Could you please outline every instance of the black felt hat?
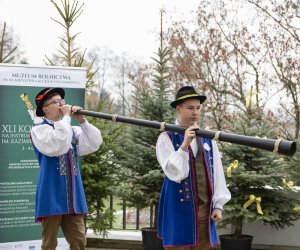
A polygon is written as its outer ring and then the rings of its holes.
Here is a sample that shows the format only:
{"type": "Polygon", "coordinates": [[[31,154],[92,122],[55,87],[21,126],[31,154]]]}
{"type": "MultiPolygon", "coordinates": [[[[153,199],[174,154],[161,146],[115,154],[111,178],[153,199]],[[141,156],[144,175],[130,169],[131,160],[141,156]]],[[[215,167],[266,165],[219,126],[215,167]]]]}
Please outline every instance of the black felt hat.
{"type": "Polygon", "coordinates": [[[176,108],[177,105],[188,99],[199,99],[201,104],[205,101],[207,97],[205,95],[201,95],[193,88],[195,87],[189,86],[186,86],[182,87],[178,90],[174,101],[170,103],[171,107],[176,108]]]}
{"type": "Polygon", "coordinates": [[[45,88],[36,95],[35,102],[37,107],[36,110],[36,115],[39,117],[43,117],[44,115],[44,113],[42,109],[44,103],[48,98],[49,95],[53,93],[56,93],[60,95],[63,99],[65,95],[65,91],[61,88],[45,88]]]}

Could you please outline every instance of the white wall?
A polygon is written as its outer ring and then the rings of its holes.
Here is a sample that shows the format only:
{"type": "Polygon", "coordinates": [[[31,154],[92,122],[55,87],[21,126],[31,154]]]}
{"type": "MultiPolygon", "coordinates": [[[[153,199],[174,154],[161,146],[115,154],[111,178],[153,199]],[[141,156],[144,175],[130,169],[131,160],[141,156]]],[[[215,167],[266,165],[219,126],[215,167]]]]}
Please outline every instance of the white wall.
{"type": "Polygon", "coordinates": [[[287,246],[291,246],[300,247],[300,221],[298,221],[293,225],[295,226],[288,227],[283,230],[276,230],[276,228],[272,228],[271,226],[265,226],[260,223],[253,223],[246,225],[245,226],[243,232],[245,234],[254,235],[253,244],[270,245],[287,246]]]}

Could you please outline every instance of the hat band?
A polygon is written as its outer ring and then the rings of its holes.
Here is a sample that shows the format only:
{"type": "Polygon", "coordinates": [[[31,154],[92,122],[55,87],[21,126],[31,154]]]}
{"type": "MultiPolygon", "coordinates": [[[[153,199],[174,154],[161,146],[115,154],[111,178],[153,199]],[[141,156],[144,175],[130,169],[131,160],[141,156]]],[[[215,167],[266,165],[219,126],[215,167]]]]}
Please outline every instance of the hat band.
{"type": "Polygon", "coordinates": [[[176,101],[179,100],[185,99],[191,97],[199,97],[199,95],[197,94],[188,94],[190,95],[185,95],[180,97],[176,99],[176,101]]]}
{"type": "Polygon", "coordinates": [[[38,101],[41,101],[47,93],[51,90],[53,89],[52,88],[48,89],[47,91],[44,91],[46,92],[36,97],[37,102],[38,101]]]}

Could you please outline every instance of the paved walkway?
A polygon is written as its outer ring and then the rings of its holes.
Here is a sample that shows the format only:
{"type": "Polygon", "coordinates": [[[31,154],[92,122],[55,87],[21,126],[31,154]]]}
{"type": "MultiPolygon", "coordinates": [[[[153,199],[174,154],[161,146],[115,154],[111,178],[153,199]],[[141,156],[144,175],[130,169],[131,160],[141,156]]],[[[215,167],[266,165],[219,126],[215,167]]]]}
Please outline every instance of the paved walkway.
{"type": "MultiPolygon", "coordinates": [[[[142,238],[141,231],[131,230],[112,230],[108,232],[108,234],[107,238],[110,239],[128,240],[138,240],[142,241],[142,238]]],[[[88,230],[87,233],[87,237],[99,238],[103,238],[103,236],[101,235],[95,235],[92,230],[88,230]]]]}
{"type": "MultiPolygon", "coordinates": [[[[137,249],[141,249],[141,246],[134,243],[132,242],[137,242],[142,241],[142,238],[141,231],[135,230],[111,230],[110,232],[109,230],[107,235],[104,239],[104,243],[101,249],[102,250],[113,250],[120,249],[120,246],[124,246],[124,250],[129,249],[134,249],[131,247],[137,247],[137,249]],[[122,245],[121,241],[126,241],[126,245],[122,245]],[[115,246],[115,248],[105,248],[105,246],[107,247],[111,247],[115,246]],[[112,239],[111,243],[108,243],[110,239],[111,241],[112,239]]],[[[87,233],[87,237],[90,245],[91,243],[94,247],[95,240],[99,239],[101,243],[103,239],[103,235],[95,235],[92,230],[88,230],[87,233]]],[[[99,248],[93,247],[87,247],[87,250],[99,250],[99,248]]]]}
{"type": "MultiPolygon", "coordinates": [[[[0,243],[0,250],[11,250],[9,249],[18,250],[40,250],[41,248],[41,240],[33,240],[31,241],[12,242],[6,243],[0,243]]],[[[129,230],[123,231],[113,230],[108,232],[108,239],[130,240],[142,240],[141,232],[139,231],[129,230]]],[[[57,250],[68,250],[69,248],[67,243],[65,239],[63,238],[59,238],[58,241],[58,245],[56,249],[57,250]]],[[[92,230],[88,230],[87,233],[87,237],[96,238],[103,238],[103,236],[101,235],[95,235],[92,230]]],[[[86,248],[89,250],[98,250],[100,249],[94,248],[86,248]]],[[[112,249],[104,249],[107,250],[114,250],[112,249]]]]}

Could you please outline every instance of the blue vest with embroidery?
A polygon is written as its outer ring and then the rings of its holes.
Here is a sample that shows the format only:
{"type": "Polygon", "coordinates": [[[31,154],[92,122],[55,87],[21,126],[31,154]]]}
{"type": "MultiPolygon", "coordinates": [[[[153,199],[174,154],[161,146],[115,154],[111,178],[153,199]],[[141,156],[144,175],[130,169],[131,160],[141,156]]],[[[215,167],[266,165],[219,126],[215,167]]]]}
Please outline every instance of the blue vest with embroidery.
{"type": "MultiPolygon", "coordinates": [[[[38,151],[36,147],[33,145],[34,150],[38,160],[40,168],[37,184],[35,212],[35,220],[40,221],[44,217],[55,215],[74,214],[84,214],[88,212],[79,166],[76,148],[76,144],[72,142],[72,146],[66,154],[55,157],[50,157],[45,155],[38,151]]],[[[53,126],[45,121],[41,124],[46,124],[53,126]]]]}
{"type": "MultiPolygon", "coordinates": [[[[165,177],[160,197],[158,213],[158,237],[162,238],[163,244],[164,247],[195,246],[199,245],[199,235],[197,203],[197,198],[194,181],[197,177],[193,176],[192,165],[192,157],[190,151],[190,155],[189,164],[190,162],[189,176],[179,183],[172,181],[166,176],[165,177]]],[[[212,203],[211,198],[213,195],[213,153],[211,140],[204,138],[197,138],[202,148],[204,148],[204,162],[209,179],[207,180],[210,192],[210,213],[208,219],[209,221],[208,226],[210,246],[218,245],[218,237],[215,223],[209,218],[212,211],[212,203]],[[206,143],[207,147],[203,147],[206,143]]],[[[167,132],[173,144],[175,151],[178,150],[183,141],[183,135],[172,132],[167,132]]]]}

